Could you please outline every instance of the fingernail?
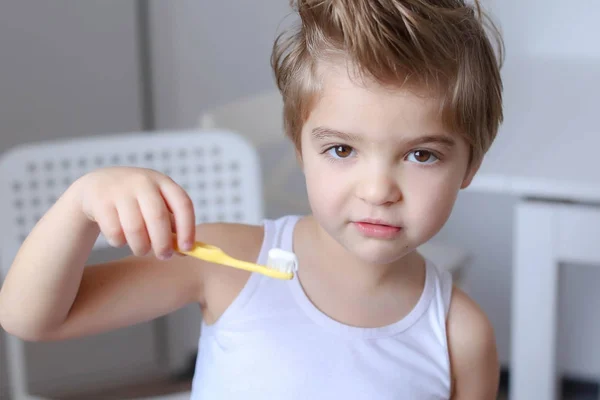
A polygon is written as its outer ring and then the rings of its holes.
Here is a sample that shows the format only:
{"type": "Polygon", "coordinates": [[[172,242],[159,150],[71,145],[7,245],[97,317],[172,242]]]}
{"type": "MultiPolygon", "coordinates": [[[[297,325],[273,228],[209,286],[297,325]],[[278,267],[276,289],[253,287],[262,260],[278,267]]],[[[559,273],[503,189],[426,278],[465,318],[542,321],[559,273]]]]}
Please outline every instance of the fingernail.
{"type": "Polygon", "coordinates": [[[188,251],[192,249],[193,245],[193,243],[189,241],[185,241],[183,244],[182,249],[186,251],[188,251]]]}
{"type": "Polygon", "coordinates": [[[173,251],[169,251],[167,252],[166,252],[161,255],[161,259],[163,260],[167,260],[172,257],[173,253],[173,251]]]}

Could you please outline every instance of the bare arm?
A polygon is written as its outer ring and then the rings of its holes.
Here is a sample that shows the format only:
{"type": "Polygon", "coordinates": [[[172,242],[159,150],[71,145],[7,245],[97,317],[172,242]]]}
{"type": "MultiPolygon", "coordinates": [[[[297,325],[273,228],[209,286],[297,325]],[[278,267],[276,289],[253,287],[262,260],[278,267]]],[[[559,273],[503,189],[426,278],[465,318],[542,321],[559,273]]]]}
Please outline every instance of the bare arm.
{"type": "Polygon", "coordinates": [[[452,301],[449,312],[447,325],[453,382],[453,389],[452,400],[496,400],[499,381],[499,365],[493,329],[487,317],[474,301],[459,289],[455,288],[453,292],[452,301]]]}
{"type": "MultiPolygon", "coordinates": [[[[202,262],[184,257],[178,257],[168,261],[161,261],[152,256],[146,257],[129,257],[118,261],[85,268],[82,278],[71,307],[63,320],[40,331],[29,340],[44,341],[60,340],[96,334],[148,321],[176,310],[192,302],[200,302],[201,292],[200,283],[202,271],[202,262]]],[[[28,332],[24,331],[22,336],[27,340],[28,332]]]]}
{"type": "Polygon", "coordinates": [[[40,333],[60,324],[66,317],[77,293],[83,270],[83,266],[99,233],[98,227],[85,216],[76,205],[74,190],[66,192],[39,222],[26,239],[19,251],[6,277],[0,293],[0,321],[6,330],[29,339],[38,337],[40,333]]]}
{"type": "Polygon", "coordinates": [[[201,279],[196,263],[186,257],[175,257],[166,262],[150,256],[141,257],[153,249],[157,255],[169,254],[172,249],[171,221],[167,206],[155,186],[166,185],[164,197],[170,197],[170,206],[177,220],[177,237],[187,241],[194,239],[193,211],[185,208],[185,193],[168,180],[162,181],[163,177],[136,170],[118,170],[102,175],[90,187],[90,181],[80,180],[74,183],[36,225],[19,250],[0,291],[0,323],[8,332],[27,340],[52,340],[95,333],[151,319],[198,299],[201,279]],[[85,263],[101,230],[118,247],[128,244],[137,256],[99,266],[84,268],[85,263]],[[132,174],[142,176],[127,181],[132,174]],[[86,194],[95,200],[82,199],[86,194]]]}

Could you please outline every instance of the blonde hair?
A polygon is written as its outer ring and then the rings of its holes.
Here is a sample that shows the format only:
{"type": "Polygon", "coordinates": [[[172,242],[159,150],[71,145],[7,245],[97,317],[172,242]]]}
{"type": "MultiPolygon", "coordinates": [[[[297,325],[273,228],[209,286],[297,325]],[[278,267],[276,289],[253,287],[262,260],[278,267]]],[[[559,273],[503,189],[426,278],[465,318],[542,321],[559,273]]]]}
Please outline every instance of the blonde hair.
{"type": "Polygon", "coordinates": [[[502,103],[502,84],[500,72],[503,56],[503,41],[498,30],[476,0],[472,6],[460,0],[292,0],[291,5],[300,16],[301,23],[296,29],[281,33],[274,43],[271,61],[277,84],[284,101],[284,126],[286,133],[299,149],[301,128],[309,116],[320,89],[317,67],[320,63],[341,56],[362,76],[371,78],[384,85],[400,86],[407,84],[434,90],[440,95],[440,113],[447,128],[462,135],[471,148],[471,159],[481,159],[493,142],[503,118],[502,103]],[[499,53],[497,58],[485,28],[490,28],[498,46],[499,53]]]}

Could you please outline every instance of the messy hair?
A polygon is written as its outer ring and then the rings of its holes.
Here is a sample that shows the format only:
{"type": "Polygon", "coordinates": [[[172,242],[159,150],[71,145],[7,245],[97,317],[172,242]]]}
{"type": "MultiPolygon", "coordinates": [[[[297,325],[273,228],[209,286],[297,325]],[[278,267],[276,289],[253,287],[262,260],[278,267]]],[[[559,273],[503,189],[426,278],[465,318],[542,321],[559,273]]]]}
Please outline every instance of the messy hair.
{"type": "Polygon", "coordinates": [[[300,132],[319,94],[321,84],[317,66],[340,56],[361,76],[370,78],[383,85],[397,87],[408,84],[433,91],[440,97],[440,115],[447,129],[462,135],[471,148],[471,159],[480,160],[492,144],[503,118],[502,103],[502,83],[500,73],[503,57],[503,42],[499,31],[481,7],[478,0],[471,5],[462,0],[291,0],[291,6],[299,15],[301,22],[297,28],[281,33],[274,42],[271,63],[284,104],[284,126],[286,133],[300,149],[300,132]],[[497,54],[491,44],[494,40],[497,45],[497,54]]]}

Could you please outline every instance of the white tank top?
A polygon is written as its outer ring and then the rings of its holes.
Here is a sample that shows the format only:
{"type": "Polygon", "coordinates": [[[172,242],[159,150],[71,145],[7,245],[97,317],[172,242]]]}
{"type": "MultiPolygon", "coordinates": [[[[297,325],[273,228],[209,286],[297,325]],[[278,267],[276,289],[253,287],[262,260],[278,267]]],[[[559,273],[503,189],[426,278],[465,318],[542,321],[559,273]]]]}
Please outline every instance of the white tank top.
{"type": "MultiPolygon", "coordinates": [[[[333,399],[377,400],[396,399],[417,400],[449,399],[451,387],[449,355],[445,325],[452,287],[451,275],[427,261],[424,290],[415,307],[402,319],[390,325],[377,328],[362,328],[345,325],[330,318],[315,307],[306,295],[297,277],[289,281],[277,280],[253,273],[236,298],[215,324],[202,326],[191,400],[333,399]]],[[[277,220],[264,220],[265,235],[258,262],[265,264],[269,248],[277,247],[292,251],[292,237],[295,224],[300,217],[288,216],[277,220]]]]}

